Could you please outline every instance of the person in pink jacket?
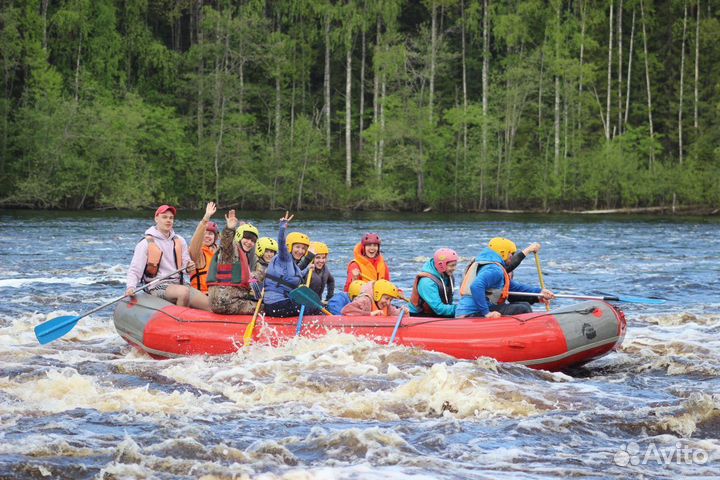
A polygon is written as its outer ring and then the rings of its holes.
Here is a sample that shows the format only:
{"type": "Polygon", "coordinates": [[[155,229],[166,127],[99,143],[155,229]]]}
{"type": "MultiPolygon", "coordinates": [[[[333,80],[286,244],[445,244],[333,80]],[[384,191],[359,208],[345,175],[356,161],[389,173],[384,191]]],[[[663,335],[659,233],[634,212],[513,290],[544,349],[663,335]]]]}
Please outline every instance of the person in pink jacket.
{"type": "Polygon", "coordinates": [[[408,311],[407,307],[396,307],[391,304],[392,300],[397,299],[404,299],[400,290],[392,283],[383,279],[370,282],[363,286],[360,294],[349,304],[342,309],[341,314],[345,316],[394,316],[399,314],[403,310],[408,311]]]}
{"type": "Polygon", "coordinates": [[[184,284],[185,272],[192,274],[195,270],[195,264],[190,258],[186,241],[174,232],[173,228],[176,210],[173,206],[163,205],[156,210],[154,218],[155,226],[148,228],[145,233],[145,238],[136,245],[131,263],[127,273],[126,288],[126,295],[135,296],[135,288],[157,278],[162,277],[182,268],[185,270],[170,276],[148,291],[148,293],[181,306],[189,306],[202,309],[209,310],[209,304],[206,296],[200,292],[184,284]]]}

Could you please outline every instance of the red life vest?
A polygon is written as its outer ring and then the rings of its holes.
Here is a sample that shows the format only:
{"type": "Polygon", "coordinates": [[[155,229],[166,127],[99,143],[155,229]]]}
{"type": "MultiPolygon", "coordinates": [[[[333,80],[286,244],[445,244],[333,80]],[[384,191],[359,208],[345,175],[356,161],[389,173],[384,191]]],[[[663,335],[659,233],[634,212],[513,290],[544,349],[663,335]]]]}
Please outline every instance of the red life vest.
{"type": "Polygon", "coordinates": [[[427,278],[433,281],[437,285],[440,297],[443,303],[450,305],[453,301],[453,293],[451,288],[449,291],[443,281],[430,273],[426,272],[420,272],[416,277],[413,286],[412,292],[410,298],[410,303],[425,314],[433,316],[437,314],[421,296],[418,287],[419,281],[423,278],[427,278]]]}
{"type": "Polygon", "coordinates": [[[213,255],[212,259],[207,277],[207,286],[236,287],[246,289],[250,289],[250,270],[247,255],[238,245],[238,260],[231,263],[219,263],[220,249],[213,255]]]}

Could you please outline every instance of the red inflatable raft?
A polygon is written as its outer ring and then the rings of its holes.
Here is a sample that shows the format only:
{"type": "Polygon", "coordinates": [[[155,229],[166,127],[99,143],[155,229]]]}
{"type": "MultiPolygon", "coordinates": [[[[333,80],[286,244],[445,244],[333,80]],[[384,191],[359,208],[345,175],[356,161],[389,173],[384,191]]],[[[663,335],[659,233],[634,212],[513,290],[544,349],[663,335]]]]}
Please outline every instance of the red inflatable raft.
{"type": "MultiPolygon", "coordinates": [[[[512,317],[447,319],[441,318],[405,317],[395,340],[396,344],[444,353],[460,359],[474,359],[485,356],[504,362],[519,363],[533,368],[556,371],[583,364],[603,356],[620,345],[626,331],[626,320],[621,311],[602,301],[588,301],[546,312],[536,312],[512,317]]],[[[174,305],[153,296],[139,294],[131,301],[120,303],[113,314],[117,331],[127,342],[158,359],[190,355],[221,355],[236,352],[243,344],[243,335],[251,317],[221,315],[174,305]]],[[[396,321],[395,317],[304,316],[302,336],[319,337],[332,330],[369,338],[381,344],[389,342],[396,321]]],[[[297,318],[273,318],[260,316],[253,333],[253,342],[277,345],[295,335],[297,318]]]]}

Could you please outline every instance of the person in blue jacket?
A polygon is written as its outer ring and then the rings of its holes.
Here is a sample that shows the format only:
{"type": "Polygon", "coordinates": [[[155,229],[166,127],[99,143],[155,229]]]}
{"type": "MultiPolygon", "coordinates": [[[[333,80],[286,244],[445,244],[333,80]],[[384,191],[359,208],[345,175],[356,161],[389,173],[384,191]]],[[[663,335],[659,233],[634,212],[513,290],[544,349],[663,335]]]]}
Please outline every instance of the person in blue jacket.
{"type": "Polygon", "coordinates": [[[454,250],[447,248],[441,248],[434,253],[433,258],[427,261],[424,265],[421,273],[416,276],[411,295],[409,308],[412,316],[439,317],[455,317],[456,306],[453,302],[454,279],[453,274],[457,266],[459,256],[454,250]]]}
{"type": "Polygon", "coordinates": [[[340,292],[335,294],[328,302],[327,309],[334,315],[340,315],[343,308],[350,303],[361,293],[362,289],[367,282],[360,280],[353,280],[350,284],[348,292],[340,292]]]}
{"type": "MultiPolygon", "coordinates": [[[[266,315],[273,317],[291,317],[299,315],[301,306],[289,298],[289,292],[303,284],[308,264],[312,262],[314,255],[307,252],[310,245],[310,240],[308,236],[299,232],[293,232],[286,236],[287,226],[294,216],[286,212],[285,216],[280,219],[280,226],[277,239],[279,251],[267,268],[264,283],[265,292],[264,297],[266,315]]],[[[321,313],[310,308],[306,307],[305,313],[311,315],[321,313]]]]}
{"type": "Polygon", "coordinates": [[[466,271],[460,291],[461,297],[455,312],[455,318],[468,317],[479,317],[494,318],[531,312],[532,308],[528,302],[507,302],[510,291],[521,292],[538,293],[541,299],[548,300],[554,298],[554,294],[549,290],[528,286],[510,279],[506,266],[517,250],[515,243],[505,238],[496,237],[491,240],[486,248],[482,250],[466,271]]]}

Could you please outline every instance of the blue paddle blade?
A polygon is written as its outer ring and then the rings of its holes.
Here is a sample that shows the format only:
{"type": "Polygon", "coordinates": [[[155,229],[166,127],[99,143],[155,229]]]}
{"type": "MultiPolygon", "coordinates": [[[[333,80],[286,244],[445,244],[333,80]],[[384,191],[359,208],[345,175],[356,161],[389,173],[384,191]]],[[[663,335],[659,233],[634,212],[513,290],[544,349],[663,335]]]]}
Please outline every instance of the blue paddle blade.
{"type": "Polygon", "coordinates": [[[63,336],[75,327],[75,326],[81,317],[77,316],[60,316],[52,319],[36,326],[34,330],[38,342],[43,345],[51,342],[63,336]]]}
{"type": "Polygon", "coordinates": [[[322,309],[323,307],[319,295],[313,290],[306,286],[302,286],[293,290],[289,293],[289,297],[296,303],[303,306],[310,307],[314,309],[322,309]]]}
{"type": "Polygon", "coordinates": [[[664,299],[649,298],[637,297],[617,296],[618,300],[622,302],[643,304],[660,305],[666,303],[666,300],[664,299]]]}

